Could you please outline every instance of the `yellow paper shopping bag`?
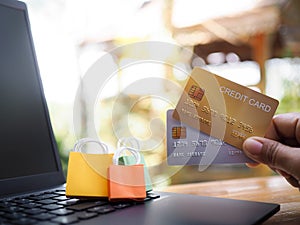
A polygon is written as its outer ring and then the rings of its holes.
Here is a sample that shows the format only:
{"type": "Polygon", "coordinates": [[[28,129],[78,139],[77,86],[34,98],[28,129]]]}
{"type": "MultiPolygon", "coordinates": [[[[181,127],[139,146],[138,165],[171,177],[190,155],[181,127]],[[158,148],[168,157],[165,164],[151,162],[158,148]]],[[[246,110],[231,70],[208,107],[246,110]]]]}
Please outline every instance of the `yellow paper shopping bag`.
{"type": "Polygon", "coordinates": [[[66,192],[66,196],[79,197],[108,197],[108,190],[107,169],[112,163],[113,158],[113,154],[108,154],[108,150],[106,145],[99,141],[94,140],[92,139],[86,138],[78,141],[74,146],[74,150],[70,152],[69,157],[67,177],[66,192]],[[95,154],[87,153],[83,153],[81,149],[83,145],[91,142],[96,143],[100,145],[104,151],[103,153],[95,154]]]}
{"type": "Polygon", "coordinates": [[[137,199],[146,197],[146,192],[144,174],[144,167],[140,162],[140,156],[138,151],[133,148],[127,147],[123,147],[118,149],[115,154],[113,160],[113,165],[110,165],[108,169],[108,176],[109,180],[108,184],[109,188],[109,200],[122,199],[137,199]],[[125,149],[126,150],[130,151],[136,159],[136,164],[127,166],[123,165],[118,165],[119,157],[125,149]]]}

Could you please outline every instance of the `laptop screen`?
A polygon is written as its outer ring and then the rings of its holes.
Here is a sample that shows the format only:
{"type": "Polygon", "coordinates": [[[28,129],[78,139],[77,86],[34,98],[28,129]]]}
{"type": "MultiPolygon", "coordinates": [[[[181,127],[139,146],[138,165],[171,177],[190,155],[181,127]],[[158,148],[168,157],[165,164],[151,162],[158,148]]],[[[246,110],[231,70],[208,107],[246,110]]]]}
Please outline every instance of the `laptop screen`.
{"type": "Polygon", "coordinates": [[[25,6],[16,8],[1,4],[0,0],[0,180],[35,175],[44,173],[57,172],[59,169],[55,154],[55,145],[53,141],[50,125],[38,70],[36,63],[34,50],[32,45],[30,29],[25,6]]]}

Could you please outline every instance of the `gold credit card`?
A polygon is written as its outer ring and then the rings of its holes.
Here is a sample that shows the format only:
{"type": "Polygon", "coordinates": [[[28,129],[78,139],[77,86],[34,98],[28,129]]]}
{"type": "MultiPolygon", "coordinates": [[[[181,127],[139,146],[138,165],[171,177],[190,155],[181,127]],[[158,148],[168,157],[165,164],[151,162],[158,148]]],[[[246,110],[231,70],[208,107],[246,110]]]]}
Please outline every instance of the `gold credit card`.
{"type": "Polygon", "coordinates": [[[264,136],[266,131],[277,108],[279,102],[277,100],[255,91],[251,89],[228,80],[200,68],[195,68],[192,72],[176,107],[173,114],[173,118],[199,130],[211,136],[222,140],[229,144],[241,149],[244,140],[251,136],[264,136]]]}

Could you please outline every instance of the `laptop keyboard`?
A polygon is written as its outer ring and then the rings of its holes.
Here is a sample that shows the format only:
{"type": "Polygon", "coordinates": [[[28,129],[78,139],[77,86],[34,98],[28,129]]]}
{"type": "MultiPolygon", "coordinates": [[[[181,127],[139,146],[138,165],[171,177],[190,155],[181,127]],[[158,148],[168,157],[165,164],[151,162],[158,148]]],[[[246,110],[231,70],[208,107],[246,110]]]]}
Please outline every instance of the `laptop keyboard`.
{"type": "Polygon", "coordinates": [[[7,199],[2,201],[0,200],[0,225],[11,224],[18,224],[22,225],[33,224],[49,225],[60,224],[70,224],[79,222],[81,220],[85,220],[126,208],[138,204],[143,204],[144,202],[159,198],[159,195],[149,191],[146,198],[142,200],[138,200],[110,202],[106,199],[85,199],[69,198],[65,196],[65,189],[56,189],[52,191],[14,198],[7,199]]]}

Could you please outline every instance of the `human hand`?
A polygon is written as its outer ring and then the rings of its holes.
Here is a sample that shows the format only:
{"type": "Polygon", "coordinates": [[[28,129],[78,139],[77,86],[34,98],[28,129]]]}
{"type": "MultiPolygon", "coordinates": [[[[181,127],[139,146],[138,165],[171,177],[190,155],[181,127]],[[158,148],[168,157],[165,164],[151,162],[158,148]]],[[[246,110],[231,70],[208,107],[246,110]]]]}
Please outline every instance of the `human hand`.
{"type": "Polygon", "coordinates": [[[276,171],[283,176],[292,186],[300,188],[300,113],[287,113],[285,114],[281,114],[273,117],[272,122],[266,133],[265,138],[257,137],[251,137],[245,140],[243,144],[243,149],[246,155],[252,159],[259,163],[263,163],[267,165],[272,169],[276,171]]]}

